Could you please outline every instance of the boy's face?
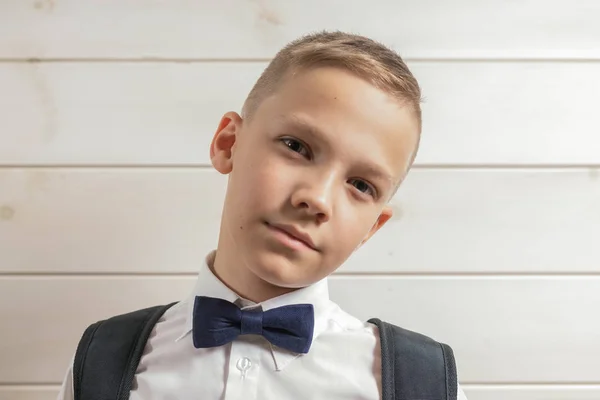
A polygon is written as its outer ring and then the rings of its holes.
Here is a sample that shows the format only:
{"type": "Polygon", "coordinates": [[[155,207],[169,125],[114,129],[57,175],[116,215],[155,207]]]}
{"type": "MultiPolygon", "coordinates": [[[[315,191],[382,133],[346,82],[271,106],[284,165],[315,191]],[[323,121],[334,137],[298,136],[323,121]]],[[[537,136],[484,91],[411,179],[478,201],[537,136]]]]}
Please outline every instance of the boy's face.
{"type": "Polygon", "coordinates": [[[391,96],[349,73],[336,68],[319,68],[301,72],[285,80],[270,97],[263,100],[249,122],[234,113],[228,113],[222,119],[211,146],[212,163],[219,172],[230,174],[221,228],[219,249],[235,253],[240,268],[246,268],[262,280],[279,287],[298,288],[315,283],[335,271],[358,247],[372,236],[393,214],[387,203],[397,184],[404,176],[418,137],[418,124],[413,112],[391,96]]]}

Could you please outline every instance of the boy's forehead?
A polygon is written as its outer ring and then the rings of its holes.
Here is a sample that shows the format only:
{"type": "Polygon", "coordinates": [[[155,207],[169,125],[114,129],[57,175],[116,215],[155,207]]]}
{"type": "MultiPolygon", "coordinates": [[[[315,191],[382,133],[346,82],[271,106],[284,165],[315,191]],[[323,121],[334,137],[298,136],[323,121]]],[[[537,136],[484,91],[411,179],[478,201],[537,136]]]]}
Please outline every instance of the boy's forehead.
{"type": "Polygon", "coordinates": [[[411,113],[405,113],[408,106],[406,102],[377,87],[370,82],[346,70],[336,67],[318,67],[309,69],[299,70],[285,74],[264,102],[268,103],[267,111],[278,114],[287,113],[292,113],[301,107],[304,113],[319,115],[322,107],[336,107],[345,108],[344,111],[356,111],[363,116],[367,114],[406,120],[411,126],[416,128],[418,124],[416,116],[411,113]]]}

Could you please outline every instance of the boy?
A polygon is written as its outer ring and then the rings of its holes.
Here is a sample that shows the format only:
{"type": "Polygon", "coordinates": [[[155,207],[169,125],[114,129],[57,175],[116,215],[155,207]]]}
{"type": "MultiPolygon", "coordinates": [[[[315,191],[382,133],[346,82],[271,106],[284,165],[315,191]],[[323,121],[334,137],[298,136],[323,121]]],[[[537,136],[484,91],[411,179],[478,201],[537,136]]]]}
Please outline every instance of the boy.
{"type": "MultiPolygon", "coordinates": [[[[131,399],[378,399],[382,397],[382,352],[377,327],[348,315],[329,300],[326,278],[390,219],[393,210],[387,205],[415,159],[421,131],[420,87],[399,56],[386,47],[364,37],[337,32],[324,32],[303,37],[289,44],[277,54],[250,92],[240,115],[230,111],[222,117],[209,149],[212,164],[218,172],[229,175],[217,249],[206,256],[192,295],[165,311],[152,329],[131,384],[121,391],[131,399]],[[296,321],[295,334],[276,335],[278,328],[269,330],[260,324],[288,324],[285,318],[296,321]],[[232,321],[238,316],[238,333],[231,333],[232,321]]],[[[58,399],[73,399],[73,388],[82,377],[69,370],[58,399]]],[[[466,399],[459,388],[458,399],[466,399]]]]}

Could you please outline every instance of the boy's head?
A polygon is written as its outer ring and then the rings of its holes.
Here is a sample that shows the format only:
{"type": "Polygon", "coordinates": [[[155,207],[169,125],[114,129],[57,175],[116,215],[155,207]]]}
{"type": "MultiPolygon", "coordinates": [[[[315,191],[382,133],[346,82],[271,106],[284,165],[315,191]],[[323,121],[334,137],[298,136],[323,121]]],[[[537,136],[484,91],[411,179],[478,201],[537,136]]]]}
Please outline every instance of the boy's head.
{"type": "Polygon", "coordinates": [[[387,204],[408,171],[416,155],[421,130],[420,91],[419,85],[399,56],[384,46],[364,37],[337,32],[308,35],[293,42],[280,51],[262,74],[247,98],[241,115],[231,112],[223,116],[211,145],[211,163],[220,173],[229,174],[217,254],[236,264],[240,277],[249,273],[273,287],[291,289],[307,286],[332,273],[359,247],[390,219],[393,210],[387,204]]]}

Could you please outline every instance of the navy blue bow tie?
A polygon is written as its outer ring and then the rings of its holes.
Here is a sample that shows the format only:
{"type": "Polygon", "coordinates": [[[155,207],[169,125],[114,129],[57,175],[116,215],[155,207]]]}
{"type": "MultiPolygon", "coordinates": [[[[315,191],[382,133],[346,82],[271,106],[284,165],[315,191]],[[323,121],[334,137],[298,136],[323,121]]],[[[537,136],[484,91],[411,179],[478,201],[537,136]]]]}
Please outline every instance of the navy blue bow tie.
{"type": "Polygon", "coordinates": [[[298,353],[308,353],[312,340],[314,324],[314,310],[312,304],[303,304],[283,306],[266,311],[256,310],[242,310],[234,304],[225,300],[202,296],[196,296],[193,314],[193,343],[196,348],[205,348],[221,346],[234,340],[240,335],[253,334],[262,336],[274,345],[298,353]]]}

